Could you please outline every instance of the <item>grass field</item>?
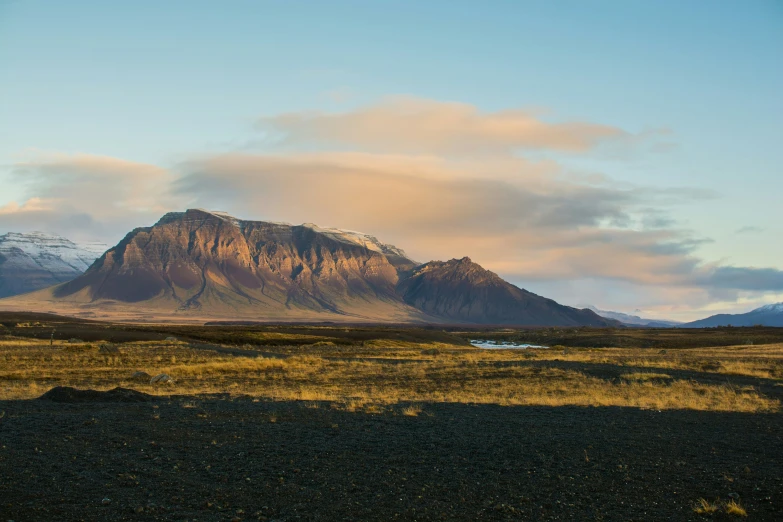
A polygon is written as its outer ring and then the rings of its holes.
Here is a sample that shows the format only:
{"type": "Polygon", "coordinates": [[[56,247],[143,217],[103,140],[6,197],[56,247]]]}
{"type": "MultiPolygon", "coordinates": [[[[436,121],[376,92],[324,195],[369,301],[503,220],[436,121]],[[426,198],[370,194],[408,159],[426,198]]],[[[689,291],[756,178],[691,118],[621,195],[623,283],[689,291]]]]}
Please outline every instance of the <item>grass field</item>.
{"type": "MultiPolygon", "coordinates": [[[[664,350],[624,348],[558,348],[527,350],[484,350],[425,339],[418,342],[374,339],[351,345],[334,344],[335,337],[329,332],[323,338],[308,336],[310,344],[270,346],[247,345],[236,346],[172,341],[137,341],[111,345],[116,353],[102,353],[100,342],[47,341],[8,337],[0,341],[0,399],[31,399],[58,385],[104,390],[120,386],[160,395],[197,395],[223,393],[268,399],[309,401],[315,407],[334,407],[352,410],[383,411],[397,405],[440,403],[557,406],[625,406],[653,409],[685,409],[709,411],[772,412],[781,410],[778,391],[783,392],[783,344],[664,350]],[[132,375],[139,370],[150,375],[164,373],[172,377],[174,383],[153,385],[147,378],[133,380],[132,375]]],[[[276,334],[275,341],[287,339],[284,333],[276,334]]],[[[292,340],[302,340],[301,334],[291,334],[292,340]]]]}

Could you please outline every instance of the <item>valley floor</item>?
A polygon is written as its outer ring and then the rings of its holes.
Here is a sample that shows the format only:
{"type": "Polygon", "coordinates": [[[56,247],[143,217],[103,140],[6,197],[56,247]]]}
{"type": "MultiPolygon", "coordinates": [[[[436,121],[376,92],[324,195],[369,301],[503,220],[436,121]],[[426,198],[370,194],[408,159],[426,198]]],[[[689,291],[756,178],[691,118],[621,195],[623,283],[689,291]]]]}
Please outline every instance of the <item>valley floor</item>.
{"type": "Polygon", "coordinates": [[[772,328],[675,332],[647,330],[519,330],[445,331],[431,328],[312,325],[133,326],[63,319],[52,316],[0,316],[0,521],[143,520],[209,521],[380,520],[736,520],[783,520],[783,332],[772,328]],[[549,350],[476,349],[467,339],[545,340],[549,350]],[[168,384],[152,384],[150,377],[162,373],[172,377],[168,384]]]}

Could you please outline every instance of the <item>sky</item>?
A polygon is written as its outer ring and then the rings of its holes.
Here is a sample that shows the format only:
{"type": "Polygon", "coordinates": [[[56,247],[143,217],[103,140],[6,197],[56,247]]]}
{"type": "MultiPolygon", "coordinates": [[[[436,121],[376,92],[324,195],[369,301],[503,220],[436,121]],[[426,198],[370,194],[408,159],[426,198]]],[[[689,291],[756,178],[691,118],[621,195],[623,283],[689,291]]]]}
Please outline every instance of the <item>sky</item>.
{"type": "Polygon", "coordinates": [[[42,230],[78,240],[117,243],[131,228],[151,225],[165,212],[195,207],[226,211],[242,218],[316,224],[365,231],[400,247],[419,261],[467,256],[515,284],[570,305],[590,306],[684,321],[720,312],[740,312],[783,299],[783,5],[780,1],[447,1],[407,2],[135,1],[131,2],[0,0],[0,232],[42,230]]]}

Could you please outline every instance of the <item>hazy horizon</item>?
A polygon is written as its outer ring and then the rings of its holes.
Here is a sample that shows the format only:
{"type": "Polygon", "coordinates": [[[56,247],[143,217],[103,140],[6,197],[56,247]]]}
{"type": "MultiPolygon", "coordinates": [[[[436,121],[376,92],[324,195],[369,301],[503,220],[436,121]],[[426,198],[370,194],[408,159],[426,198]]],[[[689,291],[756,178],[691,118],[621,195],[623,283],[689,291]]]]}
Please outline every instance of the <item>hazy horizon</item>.
{"type": "Polygon", "coordinates": [[[476,4],[463,2],[396,3],[140,2],[135,3],[0,1],[0,232],[44,231],[79,241],[115,243],[134,227],[151,225],[166,212],[200,207],[254,220],[284,221],[363,231],[402,248],[417,261],[468,257],[517,285],[572,306],[581,304],[653,318],[688,321],[717,313],[738,313],[783,300],[783,213],[778,202],[783,189],[783,67],[783,6],[773,1],[706,3],[537,2],[476,4]]]}

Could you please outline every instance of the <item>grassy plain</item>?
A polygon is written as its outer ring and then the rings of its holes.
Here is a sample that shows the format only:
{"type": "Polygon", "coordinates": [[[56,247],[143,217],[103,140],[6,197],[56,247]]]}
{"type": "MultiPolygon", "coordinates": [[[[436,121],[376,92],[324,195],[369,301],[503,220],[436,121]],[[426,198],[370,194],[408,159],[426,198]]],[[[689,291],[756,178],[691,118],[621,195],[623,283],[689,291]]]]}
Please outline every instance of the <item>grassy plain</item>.
{"type": "MultiPolygon", "coordinates": [[[[282,401],[293,400],[310,402],[315,407],[335,407],[348,410],[381,411],[430,403],[453,403],[552,406],[626,406],[649,409],[684,409],[708,411],[779,412],[783,393],[783,344],[667,349],[553,347],[549,349],[511,350],[483,350],[470,347],[461,337],[430,332],[378,330],[380,337],[347,341],[341,336],[352,329],[323,328],[319,334],[295,332],[243,332],[238,344],[208,343],[198,340],[142,340],[112,344],[108,354],[104,342],[52,341],[8,335],[0,340],[0,399],[31,399],[58,385],[105,390],[119,386],[159,395],[201,395],[221,393],[282,401]],[[160,386],[131,376],[138,371],[152,375],[166,373],[174,382],[160,386]]],[[[364,338],[370,329],[360,329],[356,335],[364,338]]]]}

